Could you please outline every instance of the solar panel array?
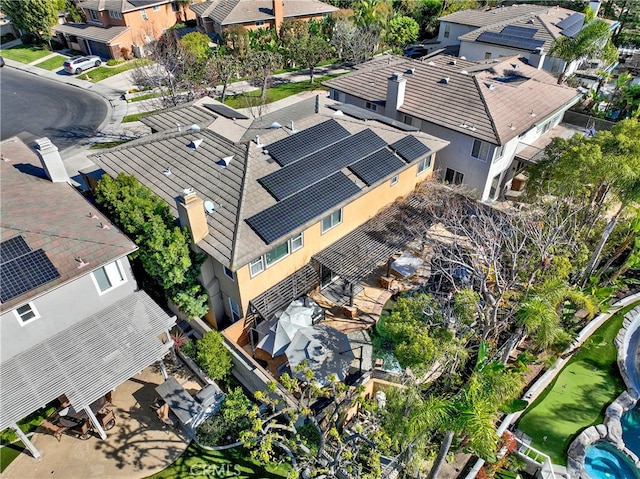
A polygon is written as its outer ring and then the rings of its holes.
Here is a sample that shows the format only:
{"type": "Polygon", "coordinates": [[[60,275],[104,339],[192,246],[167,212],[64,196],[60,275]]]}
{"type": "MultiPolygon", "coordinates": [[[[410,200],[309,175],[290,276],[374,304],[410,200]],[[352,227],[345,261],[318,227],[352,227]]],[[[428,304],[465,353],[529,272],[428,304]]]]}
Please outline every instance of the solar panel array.
{"type": "Polygon", "coordinates": [[[335,120],[331,119],[326,121],[268,145],[267,149],[272,157],[277,161],[280,166],[285,166],[343,139],[351,134],[335,120]]]}
{"type": "Polygon", "coordinates": [[[556,24],[556,27],[560,28],[563,35],[570,37],[575,37],[580,31],[584,23],[585,16],[581,13],[575,13],[556,24]]]}
{"type": "Polygon", "coordinates": [[[369,129],[367,129],[331,145],[264,177],[258,180],[264,188],[268,190],[272,196],[279,201],[306,188],[375,152],[385,147],[387,143],[369,129]]]}
{"type": "Polygon", "coordinates": [[[513,25],[508,25],[503,28],[501,32],[503,34],[510,35],[527,38],[533,38],[535,34],[539,30],[536,28],[524,27],[513,25]]]}
{"type": "Polygon", "coordinates": [[[0,262],[3,264],[25,254],[30,252],[31,250],[22,236],[16,236],[0,243],[0,262]]]}
{"type": "Polygon", "coordinates": [[[406,161],[411,162],[429,153],[431,150],[421,142],[414,136],[409,135],[389,145],[390,148],[406,161]]]}
{"type": "Polygon", "coordinates": [[[478,36],[477,41],[508,47],[530,51],[534,51],[538,48],[544,46],[544,41],[521,36],[492,32],[484,32],[478,36]]]}
{"type": "Polygon", "coordinates": [[[249,118],[247,116],[225,105],[211,104],[203,104],[202,106],[226,118],[233,119],[240,119],[244,120],[249,118]]]}
{"type": "Polygon", "coordinates": [[[340,171],[296,194],[285,199],[245,220],[249,225],[262,239],[265,243],[269,244],[291,232],[308,221],[329,210],[359,192],[359,188],[340,171]]]}
{"type": "Polygon", "coordinates": [[[403,166],[403,162],[386,148],[376,152],[353,164],[348,168],[369,186],[386,177],[403,166]]]}
{"type": "Polygon", "coordinates": [[[0,301],[6,302],[24,293],[32,290],[41,285],[49,282],[59,277],[60,275],[43,250],[39,249],[34,251],[29,251],[6,262],[3,256],[0,272],[0,301]]]}

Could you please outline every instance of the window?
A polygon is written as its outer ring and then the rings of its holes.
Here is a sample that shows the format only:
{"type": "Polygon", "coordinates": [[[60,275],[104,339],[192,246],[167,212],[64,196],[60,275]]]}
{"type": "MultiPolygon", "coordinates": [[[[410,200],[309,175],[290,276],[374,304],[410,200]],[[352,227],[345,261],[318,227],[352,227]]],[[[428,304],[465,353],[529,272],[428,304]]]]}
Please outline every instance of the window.
{"type": "Polygon", "coordinates": [[[491,59],[492,57],[492,56],[491,52],[485,52],[484,59],[491,59]]]}
{"type": "Polygon", "coordinates": [[[369,102],[366,102],[365,107],[370,110],[375,111],[377,110],[377,105],[373,103],[369,102]]]}
{"type": "Polygon", "coordinates": [[[109,17],[113,19],[122,19],[122,16],[120,11],[113,10],[109,10],[109,17]]]}
{"type": "Polygon", "coordinates": [[[261,256],[251,262],[250,263],[250,273],[251,277],[252,277],[260,273],[264,270],[264,264],[263,257],[261,256]]]}
{"type": "Polygon", "coordinates": [[[500,145],[495,148],[494,160],[498,160],[498,159],[502,158],[502,157],[504,153],[504,145],[500,145]]]}
{"type": "Polygon", "coordinates": [[[422,159],[418,164],[417,171],[417,175],[421,174],[429,168],[431,164],[432,155],[430,155],[422,159]]]}
{"type": "Polygon", "coordinates": [[[117,260],[116,261],[93,271],[92,276],[100,294],[103,294],[119,286],[127,281],[117,260]]]}
{"type": "Polygon", "coordinates": [[[265,22],[261,20],[255,22],[255,26],[264,26],[265,24],[265,22]]]}
{"type": "Polygon", "coordinates": [[[445,24],[444,31],[444,38],[449,38],[450,34],[450,24],[445,24]]]}
{"type": "Polygon", "coordinates": [[[146,9],[142,9],[141,11],[141,15],[143,20],[148,20],[148,15],[147,17],[146,9]]]}
{"type": "Polygon", "coordinates": [[[234,275],[233,271],[231,271],[228,267],[224,266],[223,265],[224,274],[231,279],[234,280],[234,275]]]}
{"type": "Polygon", "coordinates": [[[461,184],[463,181],[464,176],[463,173],[447,168],[445,174],[445,182],[452,184],[461,184]]]}
{"type": "Polygon", "coordinates": [[[394,175],[391,179],[390,181],[390,185],[392,186],[398,183],[398,175],[394,175]]]}
{"type": "Polygon", "coordinates": [[[265,270],[265,267],[269,267],[276,263],[287,256],[291,253],[300,249],[303,247],[303,233],[301,233],[293,237],[292,237],[282,244],[278,245],[268,252],[249,263],[250,272],[251,278],[265,270]]]}
{"type": "Polygon", "coordinates": [[[289,249],[289,241],[281,244],[277,246],[270,251],[265,254],[265,262],[268,267],[275,263],[281,259],[289,255],[290,250],[289,249]]]}
{"type": "Polygon", "coordinates": [[[241,317],[241,312],[240,307],[230,296],[229,298],[229,303],[232,317],[232,321],[234,322],[238,321],[241,317]]]}
{"type": "Polygon", "coordinates": [[[180,6],[176,3],[178,2],[174,2],[171,4],[172,12],[177,13],[180,11],[180,6]]]}
{"type": "Polygon", "coordinates": [[[97,11],[95,10],[90,9],[88,10],[89,16],[89,20],[94,21],[99,21],[99,16],[97,11]]]}
{"type": "Polygon", "coordinates": [[[153,11],[160,11],[160,6],[154,6],[152,7],[153,11]]]}
{"type": "Polygon", "coordinates": [[[297,250],[303,247],[303,233],[300,233],[298,236],[291,238],[290,243],[291,241],[291,250],[292,252],[297,250]]]}
{"type": "Polygon", "coordinates": [[[322,227],[321,231],[323,234],[338,225],[342,222],[342,209],[340,209],[322,219],[322,227]]]}
{"type": "Polygon", "coordinates": [[[15,309],[14,312],[18,319],[20,324],[24,325],[30,322],[39,318],[40,316],[37,311],[33,303],[28,303],[15,309]]]}
{"type": "Polygon", "coordinates": [[[491,144],[478,140],[474,140],[471,156],[478,159],[485,161],[491,157],[491,144]]]}

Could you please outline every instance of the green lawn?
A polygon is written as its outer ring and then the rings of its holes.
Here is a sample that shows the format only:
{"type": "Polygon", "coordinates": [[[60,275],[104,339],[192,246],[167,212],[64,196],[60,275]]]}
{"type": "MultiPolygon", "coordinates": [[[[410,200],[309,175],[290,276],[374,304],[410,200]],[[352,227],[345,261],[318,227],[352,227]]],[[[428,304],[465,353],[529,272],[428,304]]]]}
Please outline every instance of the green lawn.
{"type": "Polygon", "coordinates": [[[25,449],[24,445],[20,441],[12,444],[4,446],[0,449],[0,472],[4,471],[7,466],[25,449]]]}
{"type": "Polygon", "coordinates": [[[88,79],[93,82],[98,82],[112,76],[143,65],[147,62],[144,60],[134,60],[126,63],[123,63],[113,67],[105,66],[101,66],[82,73],[78,76],[83,79],[88,79]]]}
{"type": "Polygon", "coordinates": [[[602,422],[606,408],[625,388],[617,367],[617,351],[613,341],[622,324],[624,314],[640,302],[625,308],[611,317],[608,321],[595,331],[553,381],[525,412],[518,422],[518,428],[532,438],[532,446],[549,455],[555,464],[566,465],[566,451],[570,443],[584,428],[602,422]]]}
{"type": "Polygon", "coordinates": [[[164,470],[146,479],[181,479],[185,477],[194,478],[230,477],[241,479],[285,479],[290,468],[289,464],[282,464],[276,467],[263,468],[254,461],[250,459],[248,454],[242,447],[221,451],[206,451],[201,449],[193,442],[176,462],[164,470]]]}
{"type": "Polygon", "coordinates": [[[2,50],[2,56],[6,58],[28,64],[44,57],[52,53],[52,52],[41,47],[24,45],[19,45],[8,49],[2,50]]]}
{"type": "Polygon", "coordinates": [[[36,64],[36,66],[50,71],[54,71],[62,69],[64,61],[68,58],[61,55],[57,55],[53,57],[43,61],[36,64]]]}
{"type": "MultiPolygon", "coordinates": [[[[326,89],[320,84],[324,81],[340,76],[340,74],[335,74],[319,77],[314,77],[314,82],[312,85],[309,80],[298,82],[294,82],[284,83],[267,89],[267,96],[266,103],[272,103],[282,99],[305,91],[309,91],[317,89],[326,89]]],[[[225,104],[232,108],[237,109],[246,108],[252,106],[256,102],[255,97],[259,97],[261,93],[260,90],[254,90],[243,94],[228,96],[225,100],[225,104]]]]}

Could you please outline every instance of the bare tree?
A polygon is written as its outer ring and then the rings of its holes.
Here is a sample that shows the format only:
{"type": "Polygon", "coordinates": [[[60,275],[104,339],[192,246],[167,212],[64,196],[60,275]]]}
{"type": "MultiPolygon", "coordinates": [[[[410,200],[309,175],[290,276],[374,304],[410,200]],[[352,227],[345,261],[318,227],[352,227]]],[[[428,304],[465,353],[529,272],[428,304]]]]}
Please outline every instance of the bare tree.
{"type": "Polygon", "coordinates": [[[222,84],[222,89],[220,102],[224,103],[226,96],[227,88],[230,82],[235,78],[237,78],[240,68],[240,61],[238,57],[234,55],[221,55],[213,58],[210,63],[210,74],[211,78],[222,84]]]}
{"type": "Polygon", "coordinates": [[[337,21],[334,28],[332,35],[331,43],[338,53],[340,57],[357,64],[369,60],[372,56],[380,42],[380,33],[378,29],[371,27],[357,27],[353,24],[347,21],[337,21]]]}
{"type": "Polygon", "coordinates": [[[261,100],[263,104],[266,102],[266,93],[269,82],[274,71],[282,65],[282,57],[279,53],[270,51],[250,51],[246,58],[245,64],[245,68],[247,75],[254,79],[260,84],[261,90],[261,100]]]}

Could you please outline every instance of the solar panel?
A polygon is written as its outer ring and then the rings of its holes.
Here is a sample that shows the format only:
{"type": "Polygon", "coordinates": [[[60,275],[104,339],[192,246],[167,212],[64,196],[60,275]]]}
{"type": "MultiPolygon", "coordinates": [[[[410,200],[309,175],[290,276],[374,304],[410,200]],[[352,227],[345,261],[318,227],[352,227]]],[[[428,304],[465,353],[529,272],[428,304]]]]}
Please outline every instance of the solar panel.
{"type": "Polygon", "coordinates": [[[348,168],[369,186],[384,178],[404,166],[404,163],[400,160],[386,148],[376,152],[353,164],[348,168]]]}
{"type": "Polygon", "coordinates": [[[345,138],[351,134],[335,120],[331,119],[324,122],[299,132],[275,142],[267,146],[270,155],[282,166],[289,164],[345,138]]]}
{"type": "Polygon", "coordinates": [[[533,38],[535,34],[539,30],[536,28],[524,27],[513,25],[508,25],[503,28],[501,32],[503,34],[528,38],[533,38]]]}
{"type": "Polygon", "coordinates": [[[4,264],[5,263],[25,254],[30,252],[31,250],[22,236],[16,236],[0,243],[0,263],[4,264]]]}
{"type": "Polygon", "coordinates": [[[477,41],[499,45],[523,50],[534,51],[545,44],[543,40],[538,40],[520,36],[508,35],[502,33],[490,32],[484,32],[478,36],[477,41]]]}
{"type": "Polygon", "coordinates": [[[203,104],[202,106],[208,109],[213,112],[230,119],[240,119],[244,120],[249,118],[243,114],[225,105],[211,104],[203,104]]]}
{"type": "Polygon", "coordinates": [[[340,171],[300,192],[245,220],[250,226],[268,245],[283,237],[305,223],[327,212],[343,201],[358,193],[360,189],[340,171]]]}
{"type": "Polygon", "coordinates": [[[406,161],[411,162],[429,153],[430,149],[413,136],[409,135],[401,139],[390,145],[390,148],[406,161]]]}
{"type": "Polygon", "coordinates": [[[308,187],[373,153],[385,147],[387,143],[369,129],[367,129],[344,139],[291,164],[258,180],[271,195],[279,201],[308,187]]]}
{"type": "Polygon", "coordinates": [[[556,24],[556,27],[562,30],[564,30],[577,24],[583,25],[585,16],[584,14],[576,12],[556,24]]]}
{"type": "Polygon", "coordinates": [[[6,302],[24,293],[32,290],[41,285],[49,282],[59,277],[60,275],[43,250],[39,249],[28,253],[2,264],[0,271],[0,301],[6,302]]]}

